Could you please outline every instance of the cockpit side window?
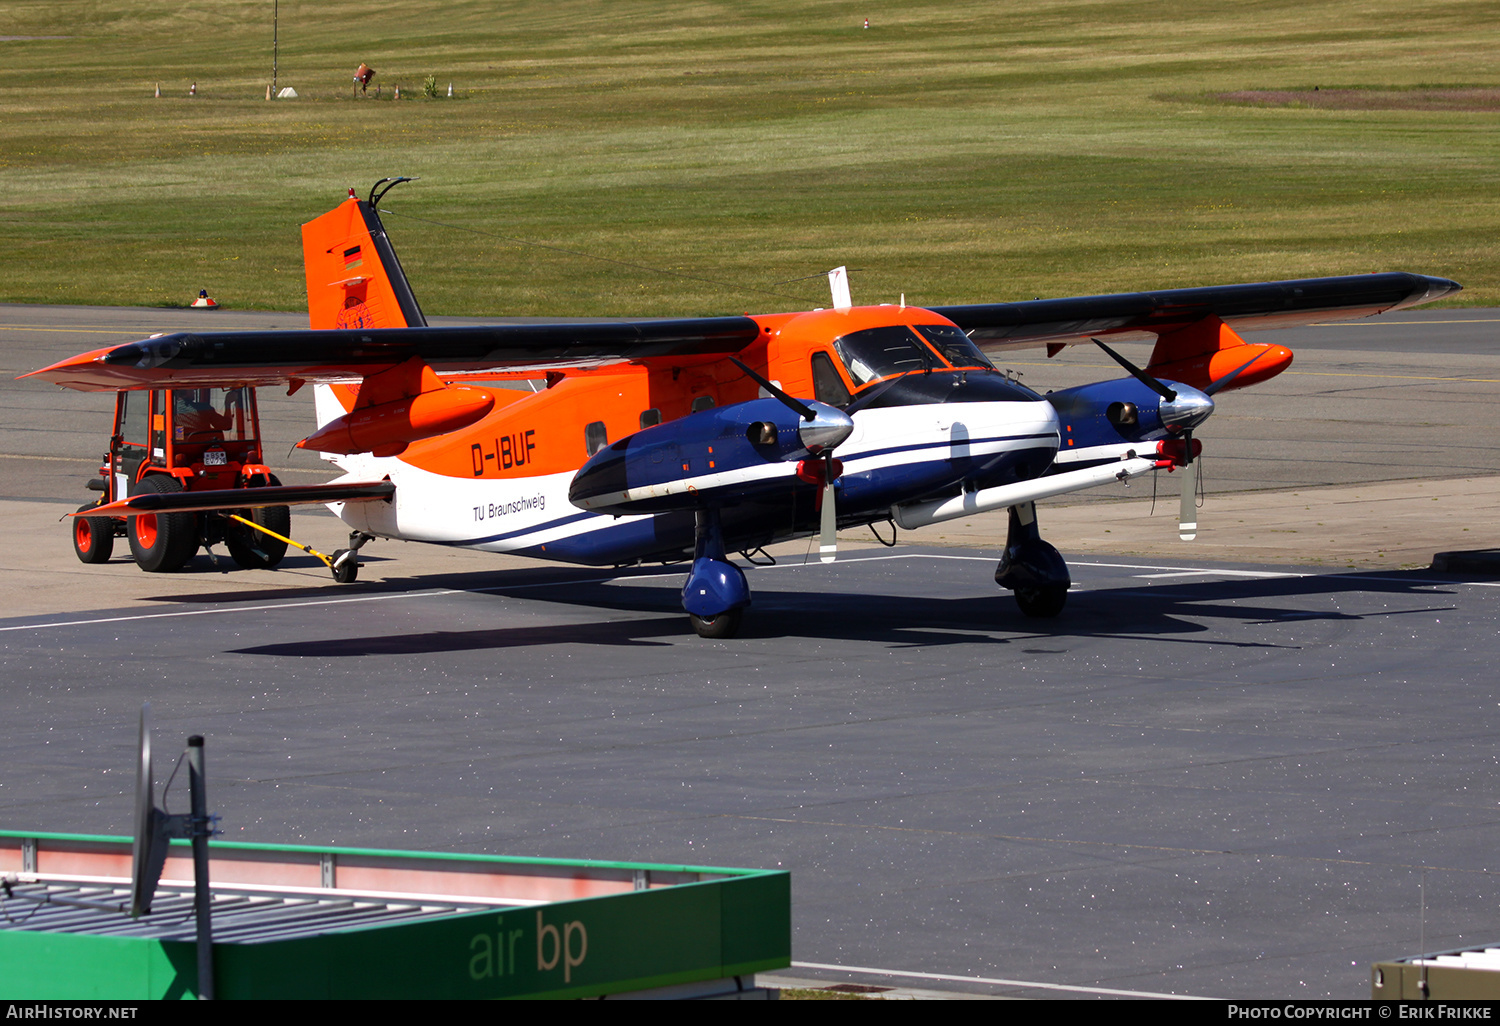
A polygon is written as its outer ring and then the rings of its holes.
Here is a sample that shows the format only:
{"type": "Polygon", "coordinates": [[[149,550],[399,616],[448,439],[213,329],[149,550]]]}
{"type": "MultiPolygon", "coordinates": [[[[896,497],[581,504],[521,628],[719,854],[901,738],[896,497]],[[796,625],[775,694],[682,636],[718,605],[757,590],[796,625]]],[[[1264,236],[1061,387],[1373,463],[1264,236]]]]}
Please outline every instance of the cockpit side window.
{"type": "Polygon", "coordinates": [[[812,354],[811,363],[815,397],[819,401],[830,405],[842,407],[850,401],[851,395],[829,356],[826,352],[819,351],[812,354]]]}
{"type": "Polygon", "coordinates": [[[992,364],[962,330],[952,325],[916,325],[915,329],[955,368],[962,369],[972,368],[995,369],[992,364]]]}

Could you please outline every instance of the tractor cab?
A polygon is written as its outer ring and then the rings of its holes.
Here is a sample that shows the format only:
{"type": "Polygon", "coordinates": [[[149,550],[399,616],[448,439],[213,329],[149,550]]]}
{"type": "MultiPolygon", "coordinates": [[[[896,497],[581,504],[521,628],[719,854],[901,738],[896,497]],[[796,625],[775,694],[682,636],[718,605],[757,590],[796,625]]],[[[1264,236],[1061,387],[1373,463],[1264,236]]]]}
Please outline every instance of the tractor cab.
{"type": "Polygon", "coordinates": [[[263,485],[270,470],[263,465],[254,388],[245,386],[236,388],[187,388],[145,391],[122,391],[117,394],[113,436],[97,488],[102,484],[106,502],[134,495],[136,486],[151,474],[166,474],[178,481],[186,492],[263,485]]]}
{"type": "MultiPolygon", "coordinates": [[[[103,493],[98,501],[81,508],[79,512],[147,492],[166,493],[266,487],[281,484],[263,462],[255,392],[250,386],[118,391],[110,446],[91,489],[103,493]]],[[[103,563],[110,558],[115,537],[127,537],[134,559],[143,570],[158,572],[180,569],[203,547],[224,542],[235,562],[245,568],[273,568],[284,556],[290,520],[286,505],[231,511],[231,515],[185,512],[73,518],[75,551],[84,563],[103,563]]]]}

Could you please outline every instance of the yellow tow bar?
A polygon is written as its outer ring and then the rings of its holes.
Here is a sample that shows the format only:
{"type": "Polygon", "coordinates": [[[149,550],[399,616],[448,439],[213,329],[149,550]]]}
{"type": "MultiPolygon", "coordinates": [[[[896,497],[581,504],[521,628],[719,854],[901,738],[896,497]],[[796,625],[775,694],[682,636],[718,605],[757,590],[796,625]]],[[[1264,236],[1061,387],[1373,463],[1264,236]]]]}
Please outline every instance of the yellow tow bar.
{"type": "Polygon", "coordinates": [[[328,567],[336,581],[340,583],[350,583],[356,579],[358,567],[355,551],[338,549],[331,557],[319,551],[236,514],[224,513],[227,518],[284,542],[290,546],[298,548],[316,557],[328,567]]]}

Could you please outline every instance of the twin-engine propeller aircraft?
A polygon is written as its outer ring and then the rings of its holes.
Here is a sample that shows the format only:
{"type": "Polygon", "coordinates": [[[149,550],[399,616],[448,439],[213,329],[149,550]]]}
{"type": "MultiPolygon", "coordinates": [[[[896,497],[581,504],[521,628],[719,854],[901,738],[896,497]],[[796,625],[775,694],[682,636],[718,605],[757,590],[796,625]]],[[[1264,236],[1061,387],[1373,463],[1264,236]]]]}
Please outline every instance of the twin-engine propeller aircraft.
{"type": "MultiPolygon", "coordinates": [[[[1191,468],[1199,447],[1191,433],[1214,411],[1214,394],[1266,381],[1289,366],[1293,354],[1277,344],[1247,343],[1238,332],[1360,317],[1441,299],[1461,289],[1454,281],[1402,272],[1049,300],[925,308],[901,305],[853,306],[842,269],[831,274],[832,308],[757,316],[429,328],[376,212],[383,193],[401,180],[385,179],[362,202],[355,195],[303,227],[311,331],[171,333],[83,354],[31,375],[81,391],[314,384],[318,429],[298,445],[321,452],[346,473],[326,486],[245,490],[147,491],[87,510],[89,516],[127,516],[323,501],[351,527],[350,551],[340,554],[334,576],[352,580],[359,547],[375,538],[405,539],[593,565],[693,559],[682,596],[693,626],[704,637],[732,637],[751,598],[746,576],[728,557],[790,538],[819,535],[822,559],[833,559],[835,528],[888,522],[907,529],[1008,507],[1008,535],[995,577],[1028,616],[1054,616],[1063,608],[1071,577],[1063,558],[1038,533],[1035,500],[1163,469],[1191,468]],[[1100,338],[1155,343],[1143,370],[1105,347],[1130,375],[1040,395],[996,370],[989,355],[1024,347],[1060,348],[1100,338]],[[481,383],[543,377],[547,387],[531,392],[481,383]]],[[[1184,489],[1183,537],[1195,531],[1191,482],[1184,489]]]]}

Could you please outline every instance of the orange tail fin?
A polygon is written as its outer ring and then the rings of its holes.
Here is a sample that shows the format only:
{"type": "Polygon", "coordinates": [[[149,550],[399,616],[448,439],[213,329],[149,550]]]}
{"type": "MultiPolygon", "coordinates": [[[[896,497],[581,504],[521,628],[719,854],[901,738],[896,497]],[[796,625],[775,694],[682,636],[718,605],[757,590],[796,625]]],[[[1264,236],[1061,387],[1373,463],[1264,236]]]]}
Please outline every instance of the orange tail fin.
{"type": "Polygon", "coordinates": [[[351,189],[350,199],[302,227],[310,325],[312,329],[421,327],[427,324],[374,207],[355,197],[351,189]]]}

